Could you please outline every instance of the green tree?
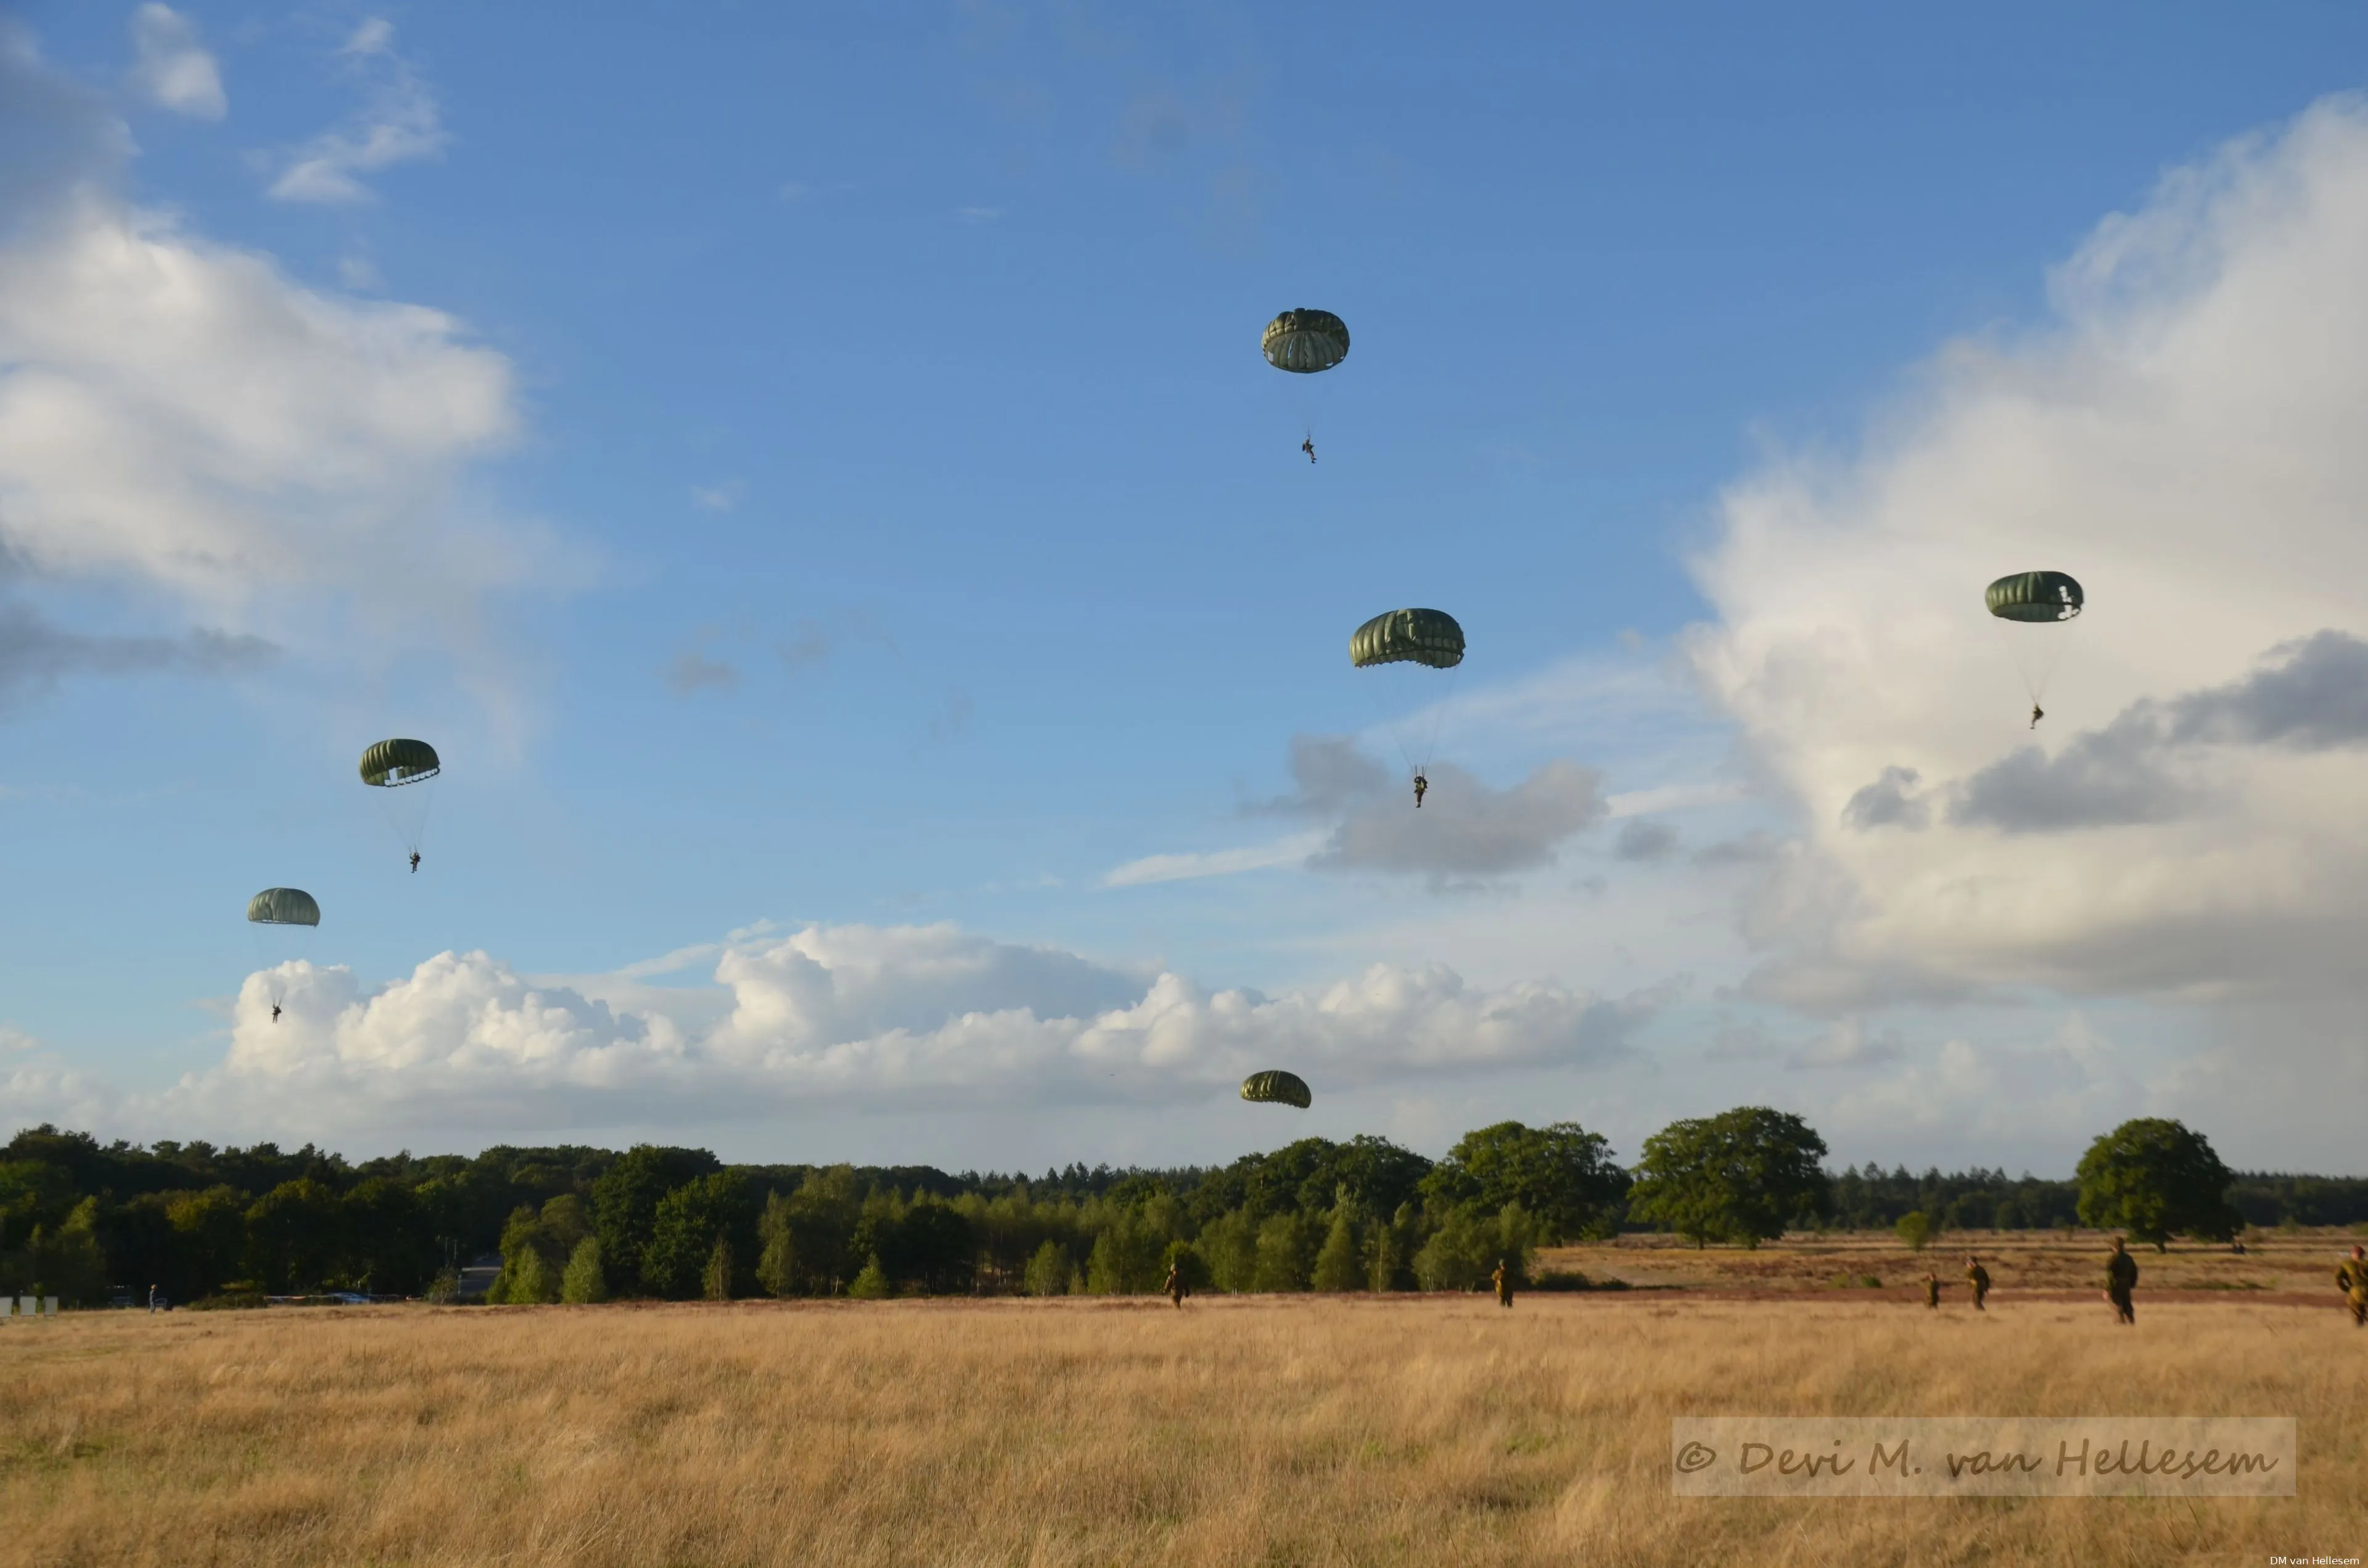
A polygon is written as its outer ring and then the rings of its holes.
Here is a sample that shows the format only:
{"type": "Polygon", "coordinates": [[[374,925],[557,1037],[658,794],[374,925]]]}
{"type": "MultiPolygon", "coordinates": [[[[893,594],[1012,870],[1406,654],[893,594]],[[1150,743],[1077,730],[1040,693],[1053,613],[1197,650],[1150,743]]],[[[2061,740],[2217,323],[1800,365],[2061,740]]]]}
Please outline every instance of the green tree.
{"type": "Polygon", "coordinates": [[[1311,1270],[1311,1285],[1315,1291],[1334,1293],[1365,1290],[1368,1284],[1366,1266],[1360,1253],[1358,1220],[1350,1203],[1343,1201],[1336,1205],[1311,1270]]]}
{"type": "Polygon", "coordinates": [[[1068,1253],[1059,1243],[1048,1238],[1039,1247],[1027,1265],[1024,1276],[1024,1288],[1028,1295],[1040,1297],[1065,1294],[1072,1266],[1068,1253]]]}
{"type": "Polygon", "coordinates": [[[1898,1239],[1912,1252],[1919,1253],[1925,1249],[1932,1230],[1930,1217],[1920,1210],[1910,1210],[1896,1221],[1894,1228],[1898,1239]]]}
{"type": "MultiPolygon", "coordinates": [[[[689,1182],[720,1171],[720,1162],[708,1151],[644,1145],[636,1146],[616,1160],[594,1183],[592,1190],[598,1232],[611,1284],[623,1294],[666,1292],[644,1278],[643,1254],[654,1239],[659,1205],[667,1194],[689,1182]]],[[[691,1268],[693,1274],[704,1259],[712,1238],[701,1238],[691,1268]]]]}
{"type": "Polygon", "coordinates": [[[1087,1263],[1087,1290],[1092,1294],[1146,1294],[1156,1290],[1164,1278],[1164,1238],[1135,1207],[1126,1207],[1112,1215],[1098,1235],[1087,1263]]]}
{"type": "Polygon", "coordinates": [[[734,1255],[729,1240],[719,1235],[702,1274],[702,1294],[705,1300],[726,1302],[734,1298],[734,1255]]]}
{"type": "MultiPolygon", "coordinates": [[[[692,1179],[666,1193],[657,1204],[649,1240],[643,1255],[642,1277],[645,1286],[667,1299],[685,1300],[703,1295],[706,1288],[705,1273],[719,1242],[730,1242],[733,1258],[753,1256],[757,1212],[746,1175],[738,1171],[718,1171],[692,1179]]],[[[607,1238],[603,1236],[603,1254],[608,1254],[607,1238]]]]}
{"type": "Polygon", "coordinates": [[[1629,1202],[1631,1217],[1660,1225],[1702,1245],[1712,1240],[1738,1242],[1749,1247],[1781,1236],[1794,1219],[1824,1213],[1831,1208],[1830,1184],[1820,1165],[1827,1147],[1800,1117],[1763,1108],[1740,1108],[1712,1118],[1677,1121],[1646,1140],[1629,1202]]]}
{"type": "Polygon", "coordinates": [[[1369,1246],[1369,1289],[1377,1291],[1395,1291],[1419,1288],[1412,1262],[1419,1245],[1419,1212],[1411,1202],[1400,1204],[1390,1219],[1372,1227],[1369,1246]]]}
{"type": "Polygon", "coordinates": [[[2133,1119],[2094,1141],[2077,1167],[2078,1211],[2082,1223],[2098,1229],[2124,1230],[2132,1239],[2164,1248],[2169,1236],[2180,1233],[2209,1241],[2226,1241],[2243,1228],[2242,1217],[2226,1200],[2232,1176],[2203,1136],[2169,1119],[2133,1119]]]}
{"type": "Polygon", "coordinates": [[[598,1238],[587,1234],[578,1242],[569,1258],[562,1278],[561,1301],[572,1304],[593,1304],[605,1301],[608,1295],[598,1238]]]}
{"type": "Polygon", "coordinates": [[[1514,1120],[1468,1132],[1421,1182],[1425,1196],[1446,1204],[1471,1202],[1492,1213],[1515,1201],[1537,1220],[1545,1237],[1553,1242],[1609,1233],[1616,1222],[1631,1180],[1611,1156],[1608,1141],[1571,1121],[1533,1129],[1514,1120]]]}
{"type": "Polygon", "coordinates": [[[94,1197],[82,1199],[57,1228],[36,1227],[29,1246],[42,1287],[34,1293],[54,1294],[68,1303],[95,1306],[104,1301],[107,1291],[107,1260],[97,1236],[99,1200],[94,1197]]]}
{"type": "Polygon", "coordinates": [[[559,1299],[561,1280],[535,1245],[521,1246],[511,1262],[507,1263],[496,1283],[499,1292],[497,1301],[512,1304],[541,1304],[559,1299]]]}
{"type": "Polygon", "coordinates": [[[222,1285],[238,1276],[244,1263],[246,1202],[228,1185],[217,1185],[202,1190],[176,1196],[167,1206],[166,1214],[185,1271],[181,1290],[184,1299],[194,1300],[214,1293],[222,1285]]]}
{"type": "Polygon", "coordinates": [[[1198,1244],[1208,1262],[1216,1289],[1228,1293],[1247,1293],[1257,1289],[1258,1244],[1258,1221],[1247,1208],[1241,1208],[1219,1214],[1202,1226],[1198,1244]]]}
{"type": "Polygon", "coordinates": [[[313,1290],[329,1276],[344,1250],[343,1206],[336,1190],[321,1181],[306,1176],[280,1184],[255,1202],[245,1213],[249,1273],[269,1291],[313,1290]]]}
{"type": "Polygon", "coordinates": [[[338,1271],[355,1290],[410,1294],[427,1280],[438,1258],[430,1219],[409,1187],[383,1176],[372,1176],[360,1182],[342,1196],[344,1256],[338,1271]]]}
{"type": "Polygon", "coordinates": [[[1302,1292],[1309,1289],[1315,1255],[1318,1246],[1319,1225],[1304,1212],[1296,1210],[1269,1217],[1258,1228],[1253,1288],[1261,1292],[1302,1292]]]}
{"type": "Polygon", "coordinates": [[[1440,1216],[1411,1262],[1419,1289],[1429,1291],[1474,1290],[1493,1269],[1499,1239],[1496,1223],[1483,1218],[1473,1205],[1456,1205],[1440,1216]]]}
{"type": "Polygon", "coordinates": [[[801,1279],[791,1221],[792,1204],[787,1194],[768,1192],[758,1222],[759,1255],[757,1269],[757,1281],[772,1297],[786,1298],[798,1294],[801,1279]]]}
{"type": "Polygon", "coordinates": [[[864,1267],[848,1287],[847,1292],[849,1297],[860,1300],[882,1300],[894,1295],[894,1290],[877,1255],[869,1257],[864,1267]]]}

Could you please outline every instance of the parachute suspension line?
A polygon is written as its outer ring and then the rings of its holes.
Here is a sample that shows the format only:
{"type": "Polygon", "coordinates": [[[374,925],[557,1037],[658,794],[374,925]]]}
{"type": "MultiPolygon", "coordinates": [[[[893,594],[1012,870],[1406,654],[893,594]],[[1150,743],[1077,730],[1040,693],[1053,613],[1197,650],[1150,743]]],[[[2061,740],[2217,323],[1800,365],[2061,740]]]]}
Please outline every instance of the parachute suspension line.
{"type": "Polygon", "coordinates": [[[1420,765],[1415,771],[1427,778],[1448,710],[1454,699],[1456,684],[1460,676],[1462,666],[1461,663],[1448,670],[1446,689],[1432,708],[1429,733],[1424,742],[1420,765]]]}

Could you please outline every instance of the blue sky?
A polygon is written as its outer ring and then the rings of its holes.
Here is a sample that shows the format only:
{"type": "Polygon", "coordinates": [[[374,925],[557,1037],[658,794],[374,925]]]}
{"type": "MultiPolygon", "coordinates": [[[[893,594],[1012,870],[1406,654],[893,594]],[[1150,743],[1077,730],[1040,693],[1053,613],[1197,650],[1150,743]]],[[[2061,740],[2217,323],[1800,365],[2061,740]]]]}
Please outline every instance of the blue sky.
{"type": "MultiPolygon", "coordinates": [[[[1633,1149],[1660,1121],[1757,1096],[1810,1113],[1843,1156],[2065,1165],[2121,1115],[2191,1108],[2233,1155],[2271,1161],[2301,1100],[2214,1088],[2244,1008],[2340,1006],[2340,975],[2181,974],[2047,956],[2159,942],[2123,907],[1901,937],[1932,891],[1833,829],[1836,805],[1916,744],[1799,722],[1736,662],[1789,613],[1754,598],[1755,497],[1813,496],[1785,560],[1902,530],[1881,502],[1962,445],[1954,411],[2016,374],[2044,381],[2134,309],[2209,320],[2257,227],[2242,195],[2302,181],[2339,215],[2354,174],[2294,126],[2353,123],[2368,19],[2330,6],[1990,11],[1974,24],[1879,8],[1471,20],[1434,10],[1186,8],[677,6],[659,19],[547,8],[82,6],[13,12],[22,187],[1,262],[0,490],[17,638],[0,720],[0,819],[17,894],[0,908],[7,1109],[133,1135],[329,1136],[356,1152],[525,1137],[663,1135],[771,1159],[863,1153],[953,1164],[1221,1157],[1300,1131],[1384,1131],[1433,1151],[1484,1119],[1577,1118],[1633,1149]],[[1292,742],[1347,736],[1389,757],[1341,644],[1367,615],[1409,602],[1452,609],[1471,637],[1430,806],[1293,784],[1292,742]],[[239,910],[268,883],[314,891],[335,983],[268,1034],[239,910]],[[1235,1038],[1195,1010],[1193,1042],[1112,1066],[1062,1028],[1142,1001],[1163,971],[1212,997],[1247,986],[1281,1012],[1235,1038]],[[422,733],[449,759],[417,878],[352,773],[364,744],[422,733]],[[837,1001],[775,1035],[724,967],[772,962],[803,930],[837,1001]],[[1258,359],[1264,320],[1301,303],[1343,314],[1356,345],[1339,370],[1303,385],[1258,359]],[[1245,1119],[1231,1067],[1303,1046],[1332,1074],[1304,1122],[1245,1119]],[[1338,1040],[1285,1016],[1383,965],[1447,1012],[1374,1010],[1338,1040]],[[1792,985],[1786,943],[1846,904],[1872,924],[1819,938],[1857,979],[1792,985]],[[2180,218],[2184,176],[2238,193],[2126,267],[2116,238],[2180,218]],[[74,462],[63,388],[105,388],[102,455],[74,462]],[[1008,1056],[946,1032],[965,1016],[1051,1028],[1008,1056]],[[1767,878],[1811,859],[1856,891],[1807,906],[1767,878]],[[1472,1042],[1529,989],[1551,1020],[1501,1049],[1472,1042]],[[94,242],[138,236],[154,268],[111,271],[94,242]],[[489,967],[422,978],[446,951],[489,967]]],[[[2176,677],[2100,657],[2090,710],[2043,743],[2074,747],[2126,705],[2228,687],[2277,646],[2368,617],[2323,603],[2266,619],[2176,677]]],[[[2021,745],[2019,687],[1972,626],[2002,714],[1960,772],[2021,745]]],[[[2259,936],[2350,915],[2300,889],[2287,906],[2198,912],[2259,936]]],[[[2084,822],[2110,863],[2178,867],[2211,836],[2130,847],[2131,822],[2084,822]]],[[[2202,593],[2245,535],[2224,512],[2176,564],[2202,593]]],[[[1970,822],[1956,852],[1997,864],[2031,850],[2024,824],[1970,822]]],[[[2231,431],[2228,460],[2290,469],[2333,439],[2271,455],[2231,431]]],[[[1828,631],[1882,613],[1873,596],[1816,610],[1828,631]]],[[[2041,398],[2036,420],[2072,432],[2091,403],[2041,398]]],[[[2357,1163],[2331,1127],[2314,1160],[2357,1163]]]]}

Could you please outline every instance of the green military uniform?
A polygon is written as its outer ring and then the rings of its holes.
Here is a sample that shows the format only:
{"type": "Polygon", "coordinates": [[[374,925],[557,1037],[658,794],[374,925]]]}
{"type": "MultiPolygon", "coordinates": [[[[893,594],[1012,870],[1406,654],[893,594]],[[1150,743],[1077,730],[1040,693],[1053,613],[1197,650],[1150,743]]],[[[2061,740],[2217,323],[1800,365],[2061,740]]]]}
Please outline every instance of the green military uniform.
{"type": "Polygon", "coordinates": [[[1501,1262],[1491,1276],[1496,1290],[1497,1300],[1501,1307],[1508,1308],[1512,1305],[1514,1284],[1513,1272],[1501,1262]]]}
{"type": "Polygon", "coordinates": [[[1986,1269],[1977,1260],[1969,1259],[1964,1275],[1973,1292],[1973,1303],[1977,1311],[1986,1311],[1985,1301],[1991,1284],[1990,1278],[1986,1269]]]}
{"type": "Polygon", "coordinates": [[[2344,1290],[2348,1306],[2356,1325],[2368,1325],[2368,1259],[2362,1259],[2360,1248],[2355,1248],[2353,1257],[2340,1266],[2336,1276],[2339,1286],[2344,1290]]]}
{"type": "Polygon", "coordinates": [[[1926,1289],[1926,1304],[1929,1309],[1937,1309],[1941,1303],[1941,1294],[1942,1287],[1936,1275],[1928,1273],[1925,1283],[1926,1289]]]}
{"type": "Polygon", "coordinates": [[[2109,1256],[2106,1278],[2106,1295],[2115,1308],[2118,1323],[2135,1324],[2133,1292],[2140,1272],[2135,1259],[2124,1251],[2117,1249],[2109,1256]]]}
{"type": "Polygon", "coordinates": [[[1189,1286],[1181,1273],[1180,1265],[1172,1265],[1163,1287],[1175,1306],[1179,1309],[1185,1297],[1189,1295],[1189,1286]]]}

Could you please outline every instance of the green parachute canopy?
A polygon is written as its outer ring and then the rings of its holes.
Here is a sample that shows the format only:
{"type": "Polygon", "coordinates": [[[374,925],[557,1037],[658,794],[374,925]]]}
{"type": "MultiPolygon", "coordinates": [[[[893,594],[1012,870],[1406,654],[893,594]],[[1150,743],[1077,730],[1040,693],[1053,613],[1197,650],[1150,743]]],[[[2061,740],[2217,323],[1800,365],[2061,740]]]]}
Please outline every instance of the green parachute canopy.
{"type": "Polygon", "coordinates": [[[1985,594],[1990,614],[2002,619],[2032,623],[2052,623],[2070,619],[2081,614],[2086,597],[2080,584],[2067,574],[2052,571],[2032,571],[2002,577],[1990,585],[1985,594]]]}
{"type": "Polygon", "coordinates": [[[417,782],[435,777],[440,770],[440,761],[434,748],[426,742],[415,739],[398,738],[381,741],[367,748],[359,762],[359,774],[364,783],[370,786],[391,788],[417,782]]]}
{"type": "Polygon", "coordinates": [[[1409,661],[1436,669],[1450,669],[1463,662],[1466,645],[1462,629],[1452,617],[1437,609],[1407,608],[1386,613],[1363,623],[1352,635],[1350,646],[1352,664],[1357,668],[1409,661]]]}
{"type": "Polygon", "coordinates": [[[313,895],[300,889],[275,887],[257,892],[248,903],[246,918],[251,923],[261,925],[318,926],[321,917],[320,909],[313,895]]]}
{"type": "Polygon", "coordinates": [[[1255,1074],[1245,1080],[1240,1092],[1242,1100],[1258,1103],[1281,1103],[1306,1109],[1312,1103],[1312,1096],[1308,1086],[1303,1079],[1287,1071],[1270,1070],[1255,1074]]]}
{"type": "Polygon", "coordinates": [[[1344,359],[1349,349],[1349,334],[1341,318],[1326,311],[1302,308],[1283,312],[1267,325],[1262,335],[1262,351],[1268,362],[1279,369],[1309,375],[1333,369],[1344,359]]]}

